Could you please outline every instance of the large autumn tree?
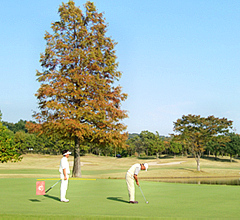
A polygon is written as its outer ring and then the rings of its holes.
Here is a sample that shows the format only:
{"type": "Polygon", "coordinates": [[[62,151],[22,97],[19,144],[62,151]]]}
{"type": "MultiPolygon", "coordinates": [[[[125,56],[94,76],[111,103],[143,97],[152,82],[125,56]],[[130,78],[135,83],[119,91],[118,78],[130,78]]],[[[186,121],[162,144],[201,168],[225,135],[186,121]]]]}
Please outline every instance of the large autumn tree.
{"type": "Polygon", "coordinates": [[[200,160],[201,156],[205,150],[209,141],[217,141],[220,137],[221,140],[225,139],[225,142],[230,141],[226,134],[228,134],[230,130],[232,125],[232,121],[228,120],[225,118],[217,118],[213,116],[203,117],[199,115],[192,115],[190,114],[186,116],[184,114],[181,119],[179,119],[174,123],[175,139],[180,141],[180,140],[184,142],[195,157],[197,164],[197,171],[200,171],[200,160]]]}
{"type": "Polygon", "coordinates": [[[127,94],[123,93],[121,87],[115,84],[120,79],[121,73],[118,69],[117,57],[114,49],[116,44],[112,38],[107,36],[107,25],[102,13],[99,13],[93,3],[88,1],[84,6],[84,11],[77,7],[73,1],[60,5],[58,12],[61,20],[52,23],[52,33],[46,32],[45,36],[46,44],[45,52],[41,54],[40,62],[42,67],[42,71],[37,71],[37,79],[40,83],[40,87],[36,94],[39,104],[39,112],[34,114],[38,124],[28,124],[28,129],[49,135],[56,134],[75,141],[74,158],[73,176],[81,177],[80,156],[80,146],[90,142],[104,148],[104,146],[111,145],[122,146],[127,137],[126,126],[120,121],[128,116],[125,110],[121,110],[121,102],[127,98],[127,94]]]}

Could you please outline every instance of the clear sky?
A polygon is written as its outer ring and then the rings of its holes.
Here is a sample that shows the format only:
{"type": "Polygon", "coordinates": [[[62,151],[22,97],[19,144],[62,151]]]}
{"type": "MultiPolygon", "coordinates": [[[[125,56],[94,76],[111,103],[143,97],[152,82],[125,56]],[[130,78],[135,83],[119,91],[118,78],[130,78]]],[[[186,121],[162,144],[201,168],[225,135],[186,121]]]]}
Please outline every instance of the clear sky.
{"type": "MultiPolygon", "coordinates": [[[[205,117],[212,115],[216,117],[224,117],[233,121],[235,132],[240,133],[240,8],[240,0],[169,0],[95,0],[95,4],[99,12],[105,12],[106,21],[109,25],[107,35],[112,37],[117,43],[116,52],[118,57],[119,69],[123,74],[119,84],[123,87],[123,91],[129,95],[127,100],[122,103],[122,109],[129,111],[129,118],[124,120],[130,133],[139,133],[145,130],[153,132],[157,131],[162,135],[167,135],[173,132],[173,122],[184,115],[193,114],[205,117]]],[[[0,72],[1,76],[0,83],[0,109],[3,115],[2,120],[17,123],[20,119],[27,120],[33,120],[32,113],[38,109],[37,100],[34,95],[39,87],[36,77],[36,69],[41,70],[39,61],[40,53],[44,52],[46,43],[43,38],[46,31],[50,31],[51,22],[59,21],[58,8],[63,0],[0,0],[0,72]]],[[[86,1],[76,0],[76,5],[82,7],[86,1]]]]}

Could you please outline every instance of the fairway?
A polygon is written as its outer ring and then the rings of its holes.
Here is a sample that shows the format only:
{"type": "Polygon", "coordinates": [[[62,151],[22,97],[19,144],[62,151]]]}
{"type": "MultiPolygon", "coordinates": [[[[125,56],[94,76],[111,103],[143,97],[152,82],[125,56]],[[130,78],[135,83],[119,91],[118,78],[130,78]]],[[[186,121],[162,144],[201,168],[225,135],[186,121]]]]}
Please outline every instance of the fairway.
{"type": "MultiPolygon", "coordinates": [[[[189,177],[234,176],[239,178],[240,163],[237,159],[231,164],[227,158],[216,161],[206,158],[201,160],[202,172],[195,172],[196,168],[196,164],[193,158],[182,157],[176,158],[148,159],[126,158],[117,159],[110,157],[100,157],[93,155],[81,157],[83,178],[70,179],[67,194],[67,198],[71,200],[68,204],[59,202],[60,188],[60,182],[44,196],[40,195],[36,196],[36,181],[39,179],[50,179],[45,181],[45,188],[47,189],[57,182],[59,176],[58,169],[61,155],[56,156],[52,155],[24,155],[24,159],[21,162],[0,164],[0,193],[1,195],[0,206],[1,219],[115,219],[208,219],[212,218],[219,219],[240,219],[240,210],[239,206],[240,194],[239,186],[213,185],[204,185],[173,183],[166,183],[154,181],[149,181],[152,177],[163,178],[189,177]],[[149,203],[147,205],[140,191],[136,186],[136,199],[140,204],[129,204],[127,188],[124,178],[127,170],[133,163],[147,162],[150,164],[148,172],[142,171],[139,174],[140,184],[144,194],[149,203]]],[[[73,156],[68,161],[72,162],[73,156]]]]}
{"type": "MultiPolygon", "coordinates": [[[[74,180],[70,181],[67,196],[70,200],[69,204],[59,202],[59,191],[60,184],[56,185],[46,196],[37,196],[35,190],[36,180],[31,178],[2,178],[0,181],[0,192],[2,197],[0,207],[0,213],[6,218],[19,219],[30,218],[41,219],[45,218],[50,219],[68,218],[75,219],[101,219],[112,218],[116,219],[129,218],[147,218],[151,219],[156,218],[176,218],[180,219],[211,218],[240,218],[240,212],[239,205],[240,191],[237,186],[219,186],[182,184],[153,182],[141,181],[141,187],[149,204],[146,204],[138,188],[136,190],[136,199],[140,202],[137,205],[128,203],[128,198],[126,184],[124,180],[116,180],[100,179],[95,181],[79,180],[74,180]]],[[[48,180],[45,187],[49,187],[57,181],[52,180],[48,180]]]]}

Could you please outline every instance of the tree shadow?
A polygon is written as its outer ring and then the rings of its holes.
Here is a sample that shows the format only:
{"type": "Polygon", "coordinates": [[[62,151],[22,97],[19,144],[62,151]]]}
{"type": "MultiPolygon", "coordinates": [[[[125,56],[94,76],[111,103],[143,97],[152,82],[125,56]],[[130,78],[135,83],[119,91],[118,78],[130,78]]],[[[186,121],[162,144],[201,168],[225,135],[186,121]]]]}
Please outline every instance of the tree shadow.
{"type": "Polygon", "coordinates": [[[160,155],[158,159],[171,159],[175,157],[171,155],[161,155],[161,157],[160,155]]]}
{"type": "Polygon", "coordinates": [[[57,197],[49,195],[45,195],[43,196],[57,201],[59,201],[61,200],[57,197]]]}
{"type": "Polygon", "coordinates": [[[130,203],[128,201],[121,199],[123,197],[107,197],[107,199],[119,202],[128,203],[130,203]]]}
{"type": "Polygon", "coordinates": [[[232,159],[234,160],[240,160],[240,157],[236,157],[234,158],[232,159]]]}
{"type": "Polygon", "coordinates": [[[198,171],[197,171],[195,167],[195,169],[187,168],[177,168],[180,170],[184,170],[195,173],[204,172],[202,170],[198,171]]]}
{"type": "Polygon", "coordinates": [[[149,160],[156,159],[156,157],[152,156],[142,156],[138,157],[138,159],[145,160],[149,160]]]}
{"type": "MultiPolygon", "coordinates": [[[[225,162],[229,162],[227,163],[231,162],[230,158],[225,159],[227,158],[212,157],[204,156],[201,158],[211,161],[225,162]]],[[[232,163],[236,163],[238,161],[234,161],[238,158],[232,158],[232,163]]]]}

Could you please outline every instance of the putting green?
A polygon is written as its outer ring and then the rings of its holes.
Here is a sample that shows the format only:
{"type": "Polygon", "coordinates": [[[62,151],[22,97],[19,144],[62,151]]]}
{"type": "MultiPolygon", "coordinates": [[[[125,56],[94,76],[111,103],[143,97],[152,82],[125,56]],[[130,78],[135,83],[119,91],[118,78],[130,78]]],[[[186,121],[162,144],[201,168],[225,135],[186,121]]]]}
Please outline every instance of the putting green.
{"type": "MultiPolygon", "coordinates": [[[[98,179],[95,181],[73,181],[69,180],[69,188],[67,192],[67,197],[71,202],[62,204],[59,200],[60,184],[56,185],[46,196],[36,196],[36,179],[28,178],[2,178],[0,181],[0,192],[1,196],[0,205],[0,211],[2,219],[77,219],[118,219],[129,218],[133,219],[146,218],[152,219],[156,218],[179,219],[214,218],[231,219],[240,219],[239,199],[240,201],[240,191],[238,186],[200,185],[164,183],[141,181],[140,184],[146,198],[150,204],[146,204],[141,194],[140,190],[136,187],[136,199],[140,204],[129,204],[126,184],[124,180],[98,179]]],[[[55,183],[56,180],[45,181],[46,189],[55,183]]]]}

